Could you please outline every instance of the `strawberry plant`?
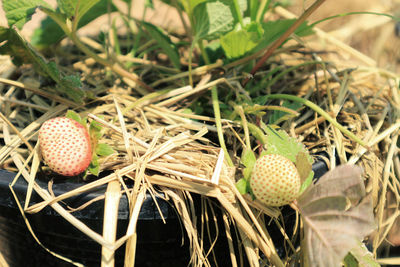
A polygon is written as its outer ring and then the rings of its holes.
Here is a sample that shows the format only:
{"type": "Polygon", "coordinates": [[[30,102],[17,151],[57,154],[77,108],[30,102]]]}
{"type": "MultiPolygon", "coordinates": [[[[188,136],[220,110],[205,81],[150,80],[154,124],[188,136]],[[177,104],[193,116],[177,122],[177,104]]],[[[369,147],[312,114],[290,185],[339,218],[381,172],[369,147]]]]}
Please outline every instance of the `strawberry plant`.
{"type": "Polygon", "coordinates": [[[68,110],[66,117],[57,117],[44,122],[39,131],[39,143],[40,151],[44,161],[52,171],[65,176],[75,176],[82,173],[88,169],[93,174],[98,176],[100,168],[98,160],[98,156],[108,156],[116,152],[110,146],[104,143],[97,143],[102,135],[102,127],[97,123],[92,121],[88,131],[86,119],[82,119],[79,115],[71,110],[68,110]]]}
{"type": "MultiPolygon", "coordinates": [[[[368,250],[361,240],[374,229],[372,204],[377,202],[380,180],[388,188],[396,188],[389,178],[390,164],[385,165],[387,176],[383,179],[375,177],[369,188],[365,189],[361,169],[351,165],[340,166],[313,183],[314,153],[321,151],[328,152],[332,166],[337,163],[336,154],[343,164],[351,152],[356,151],[349,162],[356,163],[363,154],[376,152],[370,146],[377,144],[368,139],[380,130],[383,118],[373,127],[377,114],[370,120],[365,119],[369,108],[386,106],[386,102],[365,105],[365,98],[346,105],[345,100],[358,97],[349,88],[353,69],[336,70],[325,50],[317,53],[304,44],[301,37],[312,34],[315,24],[308,24],[307,19],[324,1],[317,0],[297,19],[288,19],[271,11],[279,4],[268,0],[171,0],[146,1],[141,16],[131,15],[138,3],[132,1],[82,0],[58,0],[56,9],[43,0],[3,0],[3,6],[9,27],[0,27],[0,54],[9,56],[18,69],[14,75],[19,81],[0,78],[7,88],[0,87],[0,109],[1,129],[0,166],[10,166],[27,180],[29,186],[23,212],[36,212],[50,205],[72,222],[71,213],[58,206],[69,194],[55,195],[36,187],[35,175],[39,167],[67,176],[76,176],[86,184],[71,194],[89,190],[108,183],[111,197],[117,199],[123,192],[129,200],[129,226],[126,236],[117,241],[94,233],[75,220],[75,226],[103,247],[103,264],[114,256],[114,250],[126,241],[126,266],[132,266],[136,245],[136,220],[147,193],[170,199],[182,220],[192,248],[190,261],[195,265],[213,266],[210,254],[218,261],[212,250],[215,245],[209,223],[224,223],[217,232],[227,235],[232,265],[261,264],[279,266],[302,265],[339,266],[351,259],[359,261],[368,250]],[[145,16],[159,4],[167,5],[181,22],[181,31],[170,28],[168,23],[154,23],[145,16]],[[103,27],[92,36],[82,36],[78,30],[104,14],[110,15],[106,31],[103,27]],[[42,13],[46,17],[28,40],[20,31],[35,13],[42,13]],[[44,202],[28,207],[33,190],[40,192],[44,202]],[[200,216],[191,194],[202,194],[200,216]],[[223,217],[220,222],[214,210],[216,201],[223,217]],[[116,153],[106,140],[112,140],[119,157],[108,157],[116,153]],[[293,227],[286,219],[294,214],[297,218],[293,227]],[[269,235],[276,225],[279,229],[278,237],[269,235]],[[204,237],[210,238],[211,247],[206,249],[204,237]],[[92,183],[87,174],[101,177],[92,183]],[[234,231],[238,240],[236,248],[231,235],[234,231]],[[368,190],[375,196],[374,202],[367,195],[368,190]],[[241,253],[238,261],[235,255],[237,250],[241,253]],[[282,243],[271,244],[281,237],[282,243]],[[90,114],[86,119],[78,114],[90,114]]],[[[380,141],[394,133],[396,126],[378,136],[380,141]]],[[[107,223],[112,222],[105,217],[118,210],[118,202],[104,218],[107,223]]],[[[393,156],[396,151],[393,144],[385,153],[393,156]]],[[[384,209],[378,208],[382,224],[384,209]]]]}

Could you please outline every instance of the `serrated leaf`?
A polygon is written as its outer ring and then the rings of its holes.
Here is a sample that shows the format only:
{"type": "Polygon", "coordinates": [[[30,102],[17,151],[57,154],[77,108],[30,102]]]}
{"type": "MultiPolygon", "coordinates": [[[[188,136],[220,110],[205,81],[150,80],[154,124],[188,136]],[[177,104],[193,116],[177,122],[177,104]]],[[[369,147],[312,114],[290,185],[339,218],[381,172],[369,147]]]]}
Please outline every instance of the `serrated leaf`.
{"type": "Polygon", "coordinates": [[[180,62],[180,58],[179,54],[178,49],[176,46],[170,39],[159,27],[155,26],[152,24],[144,22],[142,22],[143,25],[152,38],[152,39],[156,40],[159,45],[168,56],[175,68],[180,69],[181,65],[180,62]]]}
{"type": "Polygon", "coordinates": [[[98,143],[96,149],[96,154],[100,156],[107,156],[111,155],[115,153],[115,151],[110,145],[103,143],[98,143]]]}
{"type": "Polygon", "coordinates": [[[285,131],[281,130],[274,130],[272,126],[267,125],[264,129],[267,136],[266,151],[267,154],[278,154],[283,156],[289,159],[293,162],[296,163],[297,154],[301,151],[305,152],[307,154],[307,158],[310,163],[312,163],[312,158],[308,154],[307,150],[301,142],[299,142],[294,138],[289,136],[285,131]]]}
{"type": "Polygon", "coordinates": [[[2,43],[0,47],[0,54],[6,54],[10,55],[15,65],[19,66],[25,63],[33,63],[35,67],[41,70],[40,66],[47,64],[42,56],[34,50],[30,48],[29,44],[13,29],[11,28],[0,27],[0,43],[2,43]]]}
{"type": "Polygon", "coordinates": [[[202,39],[213,40],[218,38],[222,35],[232,30],[237,22],[235,19],[233,9],[233,4],[231,1],[216,0],[199,3],[193,10],[193,15],[195,23],[194,27],[196,36],[196,39],[202,39]]]}
{"type": "Polygon", "coordinates": [[[372,232],[375,226],[374,221],[374,217],[371,198],[366,196],[364,184],[361,174],[362,172],[361,168],[351,165],[342,165],[324,175],[316,184],[312,184],[297,200],[299,209],[304,225],[304,240],[306,245],[307,257],[309,262],[313,263],[313,266],[321,266],[332,267],[341,266],[341,263],[346,255],[352,248],[356,247],[363,238],[372,232]]]}
{"type": "Polygon", "coordinates": [[[229,32],[220,38],[221,45],[224,50],[225,54],[227,58],[232,59],[237,58],[243,56],[249,52],[258,45],[261,40],[263,34],[263,30],[261,26],[258,22],[252,22],[243,29],[237,29],[229,32]]]}
{"type": "Polygon", "coordinates": [[[3,0],[2,2],[4,11],[8,22],[9,27],[14,26],[21,30],[25,23],[29,21],[35,12],[37,6],[42,6],[51,7],[45,1],[41,0],[3,0]]]}
{"type": "Polygon", "coordinates": [[[49,77],[58,84],[56,88],[61,93],[66,95],[77,103],[82,103],[85,94],[81,87],[77,87],[75,83],[71,83],[71,76],[65,76],[58,68],[54,62],[49,62],[27,42],[24,39],[15,29],[0,27],[0,43],[3,43],[0,47],[0,54],[7,54],[11,56],[14,64],[19,65],[31,63],[39,74],[49,77]]]}
{"type": "Polygon", "coordinates": [[[243,179],[238,180],[235,185],[236,185],[236,187],[240,193],[241,194],[243,195],[247,193],[248,183],[246,179],[242,178],[243,179]]]}

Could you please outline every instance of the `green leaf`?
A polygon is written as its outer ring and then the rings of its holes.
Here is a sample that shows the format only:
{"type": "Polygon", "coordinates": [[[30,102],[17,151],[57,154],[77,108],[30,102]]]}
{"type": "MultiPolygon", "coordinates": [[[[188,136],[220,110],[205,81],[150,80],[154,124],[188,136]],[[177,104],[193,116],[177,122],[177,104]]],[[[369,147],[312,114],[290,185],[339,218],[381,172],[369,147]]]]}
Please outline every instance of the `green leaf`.
{"type": "Polygon", "coordinates": [[[50,7],[45,1],[41,0],[3,0],[2,2],[4,11],[8,22],[9,27],[14,26],[21,30],[25,23],[29,21],[35,12],[37,6],[43,6],[50,7]]]}
{"type": "MultiPolygon", "coordinates": [[[[14,64],[19,65],[31,63],[39,74],[49,77],[57,83],[56,89],[61,93],[66,95],[78,103],[82,103],[85,95],[84,91],[75,83],[71,83],[72,77],[66,76],[59,70],[54,62],[49,62],[41,55],[27,42],[23,38],[15,29],[0,27],[0,43],[3,43],[0,47],[0,54],[7,54],[11,56],[14,64]]],[[[74,79],[79,79],[79,77],[75,77],[74,79]]]]}
{"type": "MultiPolygon", "coordinates": [[[[76,20],[78,23],[86,13],[90,10],[94,7],[100,0],[82,0],[78,3],[80,3],[78,12],[76,20]]],[[[107,0],[106,3],[108,2],[107,0]]]]}
{"type": "Polygon", "coordinates": [[[98,176],[100,171],[100,168],[98,160],[98,156],[95,154],[93,154],[92,160],[90,164],[89,165],[88,169],[93,175],[98,176]]]}
{"type": "Polygon", "coordinates": [[[56,89],[58,89],[63,93],[64,93],[71,99],[78,103],[81,103],[83,98],[85,97],[85,93],[82,89],[82,84],[80,80],[80,77],[76,75],[69,75],[67,76],[61,75],[60,82],[59,81],[56,89]]]}
{"type": "MultiPolygon", "coordinates": [[[[175,5],[178,4],[187,14],[190,18],[192,17],[193,9],[199,4],[203,2],[205,2],[208,0],[177,0],[179,1],[173,0],[160,0],[163,2],[171,6],[176,7],[175,5]]],[[[131,0],[127,0],[125,1],[129,1],[131,0]]]]}
{"type": "Polygon", "coordinates": [[[96,149],[96,154],[100,156],[107,156],[111,155],[115,153],[115,151],[110,145],[103,143],[98,143],[96,149]]]}
{"type": "Polygon", "coordinates": [[[101,0],[57,0],[58,6],[60,11],[64,14],[70,19],[75,21],[75,23],[78,23],[83,16],[95,5],[101,0]]]}
{"type": "Polygon", "coordinates": [[[308,153],[307,150],[302,143],[297,141],[296,139],[289,136],[285,131],[281,130],[277,130],[273,129],[269,124],[264,129],[267,136],[266,153],[269,154],[278,154],[283,156],[289,159],[296,164],[296,158],[298,153],[302,151],[306,153],[306,157],[308,161],[312,164],[313,161],[311,157],[308,153]]]}
{"type": "MultiPolygon", "coordinates": [[[[264,31],[264,35],[261,42],[257,46],[253,51],[257,51],[263,49],[279,38],[297,19],[284,19],[286,20],[281,20],[269,21],[262,24],[264,31]]],[[[312,27],[307,25],[307,22],[303,22],[294,32],[299,36],[304,36],[308,35],[313,34],[312,27]]]]}
{"type": "Polygon", "coordinates": [[[206,0],[179,0],[180,5],[181,4],[185,11],[189,16],[190,17],[193,13],[194,8],[201,3],[208,1],[206,0]]]}
{"type": "Polygon", "coordinates": [[[247,193],[248,183],[246,179],[242,178],[243,179],[238,180],[235,185],[239,192],[243,195],[247,193]]]}
{"type": "Polygon", "coordinates": [[[216,0],[211,1],[203,2],[199,4],[195,7],[193,11],[193,15],[195,34],[196,39],[201,39],[214,40],[218,38],[222,35],[232,30],[238,21],[234,16],[234,9],[232,1],[216,0]]]}
{"type": "Polygon", "coordinates": [[[153,40],[154,38],[163,50],[168,56],[173,64],[175,68],[180,69],[181,66],[179,53],[177,48],[175,45],[165,33],[158,27],[146,22],[142,22],[143,25],[152,38],[153,40]]]}
{"type": "Polygon", "coordinates": [[[243,56],[257,46],[260,41],[261,41],[263,33],[262,25],[257,22],[252,22],[246,25],[245,29],[240,29],[240,25],[238,25],[237,29],[228,33],[220,38],[221,45],[228,59],[232,59],[237,58],[243,56]]]}
{"type": "Polygon", "coordinates": [[[0,54],[7,54],[11,56],[14,64],[18,66],[27,63],[31,63],[40,71],[44,74],[46,74],[46,69],[51,68],[48,64],[46,60],[23,39],[16,30],[9,28],[0,27],[0,43],[4,43],[0,47],[0,54]]]}
{"type": "MultiPolygon", "coordinates": [[[[75,14],[76,7],[78,3],[78,0],[57,0],[58,8],[59,6],[60,11],[66,15],[67,15],[68,18],[72,18],[75,14]]],[[[83,2],[85,1],[80,1],[83,2]]]]}
{"type": "MultiPolygon", "coordinates": [[[[62,21],[55,22],[51,17],[47,16],[41,23],[40,27],[35,29],[31,38],[31,43],[36,47],[40,48],[44,48],[56,43],[60,41],[65,37],[65,33],[58,23],[65,24],[66,17],[58,11],[59,16],[62,16],[62,21]]],[[[84,26],[89,23],[95,19],[108,12],[109,0],[100,0],[97,4],[92,7],[90,11],[83,15],[78,24],[78,29],[84,26]]],[[[111,2],[110,7],[110,12],[113,12],[117,10],[115,6],[111,2]]]]}

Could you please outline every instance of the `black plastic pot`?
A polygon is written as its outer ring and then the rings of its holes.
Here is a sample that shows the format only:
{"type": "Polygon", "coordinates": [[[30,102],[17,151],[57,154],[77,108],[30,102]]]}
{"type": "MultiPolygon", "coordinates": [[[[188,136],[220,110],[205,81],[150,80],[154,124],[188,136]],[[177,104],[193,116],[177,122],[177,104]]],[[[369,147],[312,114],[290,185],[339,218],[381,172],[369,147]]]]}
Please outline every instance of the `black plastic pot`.
{"type": "MultiPolygon", "coordinates": [[[[189,250],[181,246],[182,240],[182,232],[180,224],[175,212],[170,205],[162,199],[157,200],[167,224],[162,223],[161,217],[152,199],[147,197],[142,207],[137,227],[138,236],[136,258],[137,266],[185,266],[189,261],[189,250]]],[[[51,255],[38,245],[28,230],[9,188],[15,174],[0,169],[0,250],[10,266],[70,266],[72,265],[51,255]]],[[[62,255],[87,266],[100,266],[101,247],[70,224],[51,208],[46,208],[40,212],[27,216],[35,233],[43,244],[51,250],[62,255]]],[[[74,216],[81,220],[92,229],[101,234],[103,222],[104,200],[94,202],[94,203],[82,211],[74,212],[74,216]]],[[[127,199],[124,195],[120,201],[118,220],[118,237],[126,233],[129,212],[127,199]]],[[[105,192],[105,186],[92,192],[83,194],[67,199],[64,203],[72,207],[77,207],[105,192]]],[[[53,185],[54,194],[58,195],[80,186],[81,184],[66,182],[53,185]]],[[[27,188],[25,181],[21,178],[13,188],[23,205],[27,188]]],[[[122,247],[116,251],[116,266],[123,266],[123,258],[125,247],[122,247]]],[[[40,197],[34,193],[31,204],[41,201],[40,197]]],[[[38,182],[44,188],[48,185],[38,182]]]]}
{"type": "MultiPolygon", "coordinates": [[[[137,229],[137,245],[135,266],[187,266],[190,260],[188,242],[187,238],[175,211],[169,203],[162,199],[156,199],[166,221],[165,225],[151,197],[147,197],[141,209],[137,229]],[[185,240],[184,245],[181,240],[185,240]]],[[[71,266],[71,264],[54,257],[37,244],[28,230],[10,190],[9,185],[15,177],[14,173],[0,170],[0,250],[10,266],[71,266]]],[[[75,228],[51,208],[47,207],[38,213],[27,215],[34,231],[41,242],[49,249],[70,259],[88,266],[100,266],[101,246],[75,228]]],[[[92,229],[101,234],[103,222],[104,200],[94,202],[88,207],[81,211],[74,212],[74,215],[92,229]]],[[[220,225],[220,237],[214,249],[219,266],[230,266],[230,262],[226,238],[222,235],[223,225],[220,225]]],[[[121,199],[119,209],[117,238],[123,236],[127,230],[129,211],[127,199],[124,194],[121,199]]],[[[72,207],[77,207],[105,192],[105,186],[89,192],[67,199],[63,203],[72,207]]],[[[82,184],[65,181],[53,185],[54,194],[58,195],[69,191],[82,185],[82,184]]],[[[22,204],[26,196],[27,186],[26,182],[21,178],[13,188],[22,204]]],[[[315,178],[319,178],[327,171],[327,167],[322,161],[318,161],[313,166],[315,178]]],[[[123,266],[125,247],[123,246],[116,251],[116,266],[123,266]]],[[[38,195],[33,194],[30,204],[43,201],[38,195]]],[[[293,211],[288,210],[287,218],[289,225],[292,218],[293,211]]],[[[48,184],[39,182],[39,186],[46,188],[48,184]]],[[[216,208],[217,216],[221,216],[216,208]]],[[[279,229],[276,235],[280,237],[279,229]]],[[[205,249],[209,245],[205,242],[205,249]]],[[[211,228],[214,223],[210,223],[211,228]]]]}

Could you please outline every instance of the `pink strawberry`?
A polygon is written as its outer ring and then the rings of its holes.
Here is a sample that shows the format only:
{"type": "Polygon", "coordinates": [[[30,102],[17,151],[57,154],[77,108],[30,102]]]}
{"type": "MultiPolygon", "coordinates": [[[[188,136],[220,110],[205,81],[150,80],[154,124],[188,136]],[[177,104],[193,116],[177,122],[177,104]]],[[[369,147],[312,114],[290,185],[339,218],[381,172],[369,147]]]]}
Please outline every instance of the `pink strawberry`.
{"type": "Polygon", "coordinates": [[[280,206],[288,204],[298,197],[300,186],[300,176],[295,165],[287,158],[283,156],[275,154],[269,154],[261,157],[257,160],[252,171],[250,182],[251,189],[256,198],[265,204],[271,206],[280,206]]]}
{"type": "Polygon", "coordinates": [[[39,131],[39,144],[41,153],[45,163],[55,172],[65,176],[73,176],[82,173],[90,164],[92,157],[92,149],[89,134],[86,128],[75,120],[64,117],[57,117],[44,122],[39,131]]]}

